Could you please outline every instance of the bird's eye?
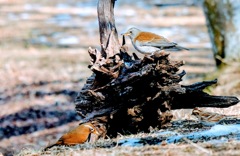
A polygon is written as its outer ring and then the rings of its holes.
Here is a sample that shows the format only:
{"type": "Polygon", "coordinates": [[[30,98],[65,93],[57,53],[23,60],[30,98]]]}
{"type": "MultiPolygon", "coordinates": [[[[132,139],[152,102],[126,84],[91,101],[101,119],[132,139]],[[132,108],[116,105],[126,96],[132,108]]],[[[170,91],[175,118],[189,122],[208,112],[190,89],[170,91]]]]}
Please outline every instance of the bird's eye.
{"type": "Polygon", "coordinates": [[[90,128],[90,131],[93,132],[94,130],[94,128],[90,128]]]}
{"type": "Polygon", "coordinates": [[[132,31],[128,32],[131,33],[132,33],[132,31]]]}

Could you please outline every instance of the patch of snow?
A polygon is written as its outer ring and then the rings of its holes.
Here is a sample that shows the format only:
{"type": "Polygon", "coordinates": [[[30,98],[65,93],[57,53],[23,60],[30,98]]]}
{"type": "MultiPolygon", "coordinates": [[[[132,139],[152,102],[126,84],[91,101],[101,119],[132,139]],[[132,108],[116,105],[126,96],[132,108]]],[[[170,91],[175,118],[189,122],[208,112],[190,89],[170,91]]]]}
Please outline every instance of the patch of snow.
{"type": "Polygon", "coordinates": [[[178,134],[178,133],[171,131],[164,131],[156,133],[161,136],[168,135],[174,135],[178,134]]]}
{"type": "Polygon", "coordinates": [[[27,11],[35,11],[39,9],[40,7],[40,5],[38,4],[30,4],[26,3],[28,4],[24,4],[24,9],[27,11]]]}
{"type": "Polygon", "coordinates": [[[48,41],[47,37],[43,36],[40,36],[38,39],[39,42],[42,43],[47,43],[48,41]]]}
{"type": "Polygon", "coordinates": [[[87,0],[89,1],[81,2],[80,1],[75,4],[75,6],[80,7],[94,7],[94,9],[97,5],[97,1],[95,0],[87,0]]]}
{"type": "Polygon", "coordinates": [[[201,42],[199,37],[195,36],[192,36],[190,35],[186,38],[187,42],[192,43],[200,43],[201,42]]]}
{"type": "Polygon", "coordinates": [[[142,146],[144,145],[140,143],[140,139],[138,138],[130,138],[128,139],[124,139],[119,141],[118,144],[122,146],[136,146],[134,147],[138,146],[142,146]]]}
{"type": "Polygon", "coordinates": [[[16,14],[12,13],[8,13],[8,15],[7,15],[9,20],[15,20],[13,21],[19,20],[18,16],[16,14]]]}
{"type": "Polygon", "coordinates": [[[60,45],[74,45],[79,43],[79,39],[75,36],[66,36],[68,37],[60,38],[57,42],[57,44],[60,45]]]}
{"type": "Polygon", "coordinates": [[[25,20],[29,19],[30,15],[27,13],[21,13],[20,16],[20,18],[25,20]]]}
{"type": "Polygon", "coordinates": [[[72,18],[72,16],[68,14],[59,14],[55,16],[54,19],[54,20],[59,21],[66,20],[64,21],[68,20],[71,20],[72,18]]]}
{"type": "Polygon", "coordinates": [[[222,138],[220,139],[216,139],[208,141],[207,142],[211,144],[215,144],[214,145],[228,142],[228,139],[226,138],[222,138]]]}
{"type": "Polygon", "coordinates": [[[183,138],[187,138],[191,140],[196,140],[202,138],[218,137],[227,135],[232,134],[239,134],[240,132],[240,124],[235,124],[237,125],[216,125],[211,128],[211,129],[199,132],[195,132],[188,134],[184,135],[172,136],[168,138],[167,139],[167,143],[175,143],[179,141],[183,138]]]}
{"type": "Polygon", "coordinates": [[[51,36],[52,38],[57,39],[63,37],[65,35],[61,32],[54,32],[51,36]]]}
{"type": "MultiPolygon", "coordinates": [[[[186,138],[190,140],[195,140],[195,141],[199,140],[203,138],[211,138],[224,136],[232,134],[235,134],[240,136],[240,124],[236,124],[234,125],[216,125],[211,128],[211,129],[203,131],[198,132],[194,132],[187,134],[180,134],[176,132],[170,131],[166,131],[158,132],[156,133],[157,137],[166,137],[166,142],[169,143],[176,143],[180,141],[181,139],[186,138]]],[[[144,145],[141,140],[145,138],[130,138],[128,139],[124,139],[119,141],[119,145],[122,146],[144,146],[144,145]]],[[[214,144],[219,143],[223,143],[228,141],[228,139],[223,137],[219,139],[213,139],[207,142],[214,144]]],[[[161,142],[157,143],[160,144],[161,142]]]]}
{"type": "Polygon", "coordinates": [[[70,6],[68,4],[64,3],[58,3],[56,6],[57,8],[62,9],[69,8],[70,6]]]}
{"type": "Polygon", "coordinates": [[[126,16],[124,17],[128,16],[126,17],[136,16],[137,13],[136,10],[128,8],[125,8],[127,9],[123,9],[125,10],[123,11],[119,9],[116,9],[115,13],[116,11],[116,16],[126,16]]]}
{"type": "Polygon", "coordinates": [[[95,7],[82,7],[84,8],[79,8],[79,11],[78,9],[77,13],[80,17],[84,17],[93,16],[97,15],[97,12],[95,7]]]}

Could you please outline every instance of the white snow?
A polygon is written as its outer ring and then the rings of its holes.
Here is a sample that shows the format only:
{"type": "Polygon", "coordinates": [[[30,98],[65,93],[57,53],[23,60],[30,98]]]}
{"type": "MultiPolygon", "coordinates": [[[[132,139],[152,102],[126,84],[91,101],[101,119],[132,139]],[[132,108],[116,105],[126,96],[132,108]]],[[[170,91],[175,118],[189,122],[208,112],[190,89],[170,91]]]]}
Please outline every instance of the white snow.
{"type": "Polygon", "coordinates": [[[239,134],[240,132],[240,125],[238,124],[234,125],[216,125],[211,128],[211,129],[199,132],[195,132],[183,135],[173,136],[169,137],[167,140],[168,143],[172,143],[177,142],[181,139],[183,138],[187,138],[193,140],[199,139],[201,138],[218,137],[231,134],[239,134]]]}
{"type": "MultiPolygon", "coordinates": [[[[211,138],[224,136],[232,134],[235,134],[240,135],[240,124],[236,124],[234,125],[216,125],[211,128],[211,129],[203,131],[198,132],[194,132],[186,134],[181,134],[176,132],[170,131],[164,131],[156,133],[156,136],[159,137],[167,137],[166,142],[169,143],[176,143],[181,140],[181,139],[186,138],[190,140],[198,140],[202,138],[211,138]]],[[[141,140],[141,138],[130,138],[126,139],[123,139],[118,142],[120,146],[143,146],[143,144],[141,140]]],[[[223,143],[228,141],[228,139],[226,138],[222,138],[218,139],[212,139],[209,141],[207,142],[214,144],[219,143],[223,143]]],[[[159,144],[161,143],[160,141],[159,144]]]]}
{"type": "Polygon", "coordinates": [[[66,36],[68,37],[60,38],[57,42],[57,44],[60,45],[74,45],[79,43],[79,39],[75,36],[66,36]]]}

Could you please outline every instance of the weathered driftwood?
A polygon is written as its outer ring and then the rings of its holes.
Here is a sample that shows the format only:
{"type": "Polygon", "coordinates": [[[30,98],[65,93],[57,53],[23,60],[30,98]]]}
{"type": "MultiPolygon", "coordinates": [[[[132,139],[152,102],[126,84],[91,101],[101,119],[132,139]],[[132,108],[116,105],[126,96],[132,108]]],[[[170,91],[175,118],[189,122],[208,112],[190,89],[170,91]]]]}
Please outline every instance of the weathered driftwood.
{"type": "MultiPolygon", "coordinates": [[[[95,49],[89,49],[89,53],[91,57],[91,65],[88,67],[93,71],[93,75],[88,80],[76,99],[76,111],[85,119],[81,122],[95,121],[97,119],[101,124],[101,116],[105,119],[104,123],[108,125],[107,129],[108,135],[113,136],[118,132],[122,133],[127,132],[135,133],[141,131],[147,131],[150,126],[160,128],[168,124],[172,117],[170,110],[176,109],[202,107],[228,107],[238,103],[239,100],[235,97],[223,96],[212,96],[202,91],[205,88],[217,82],[217,80],[200,82],[187,86],[179,84],[186,72],[184,71],[179,72],[179,67],[183,65],[183,61],[174,61],[169,59],[169,54],[162,52],[148,56],[144,56],[141,60],[135,53],[134,57],[129,55],[126,50],[128,48],[124,45],[120,48],[120,53],[108,58],[107,52],[109,47],[101,52],[95,49]]],[[[111,34],[108,40],[111,40],[112,36],[111,34]]]]}

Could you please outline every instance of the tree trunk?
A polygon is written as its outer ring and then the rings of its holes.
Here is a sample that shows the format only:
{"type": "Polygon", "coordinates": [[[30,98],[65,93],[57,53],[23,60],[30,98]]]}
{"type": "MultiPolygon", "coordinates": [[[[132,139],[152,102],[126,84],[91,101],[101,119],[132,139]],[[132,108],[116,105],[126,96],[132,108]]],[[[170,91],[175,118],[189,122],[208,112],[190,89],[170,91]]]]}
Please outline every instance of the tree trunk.
{"type": "Polygon", "coordinates": [[[236,60],[240,60],[240,45],[239,47],[240,39],[240,1],[238,0],[204,0],[204,10],[207,22],[207,24],[212,44],[213,51],[216,59],[217,65],[221,65],[222,59],[224,59],[228,61],[236,60]]]}
{"type": "Polygon", "coordinates": [[[97,11],[98,11],[99,30],[100,36],[100,42],[102,46],[102,48],[107,48],[107,45],[113,47],[112,48],[108,55],[110,56],[110,57],[119,52],[120,47],[118,37],[117,30],[115,26],[114,12],[114,8],[115,0],[99,0],[98,3],[97,11]],[[110,45],[107,43],[110,35],[113,30],[113,37],[111,41],[110,45]]]}

